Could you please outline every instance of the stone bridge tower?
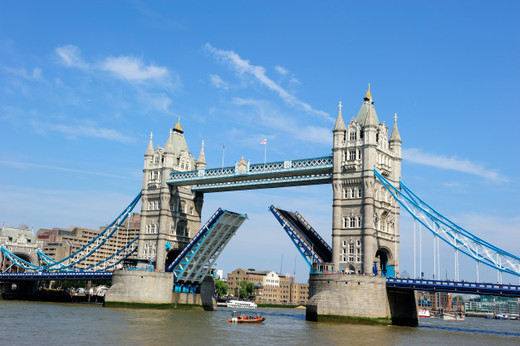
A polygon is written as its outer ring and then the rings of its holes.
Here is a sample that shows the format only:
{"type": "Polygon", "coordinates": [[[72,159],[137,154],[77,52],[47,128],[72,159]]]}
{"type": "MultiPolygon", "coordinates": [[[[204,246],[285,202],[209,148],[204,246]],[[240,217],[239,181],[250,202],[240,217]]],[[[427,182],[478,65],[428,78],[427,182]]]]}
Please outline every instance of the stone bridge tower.
{"type": "Polygon", "coordinates": [[[169,137],[164,147],[153,148],[152,135],[144,156],[144,160],[140,234],[137,258],[141,261],[152,262],[159,271],[164,271],[166,263],[174,259],[176,255],[184,248],[200,228],[203,194],[192,192],[190,186],[176,187],[170,187],[167,183],[171,171],[186,171],[202,169],[206,166],[203,142],[198,161],[193,157],[188,149],[180,119],[170,132],[169,137]]]}
{"type": "Polygon", "coordinates": [[[394,123],[390,139],[385,122],[379,123],[369,86],[359,113],[345,126],[341,111],[341,102],[333,134],[333,223],[332,228],[333,270],[362,274],[375,273],[386,276],[394,276],[398,274],[399,220],[399,206],[374,175],[373,169],[375,168],[398,188],[401,175],[401,140],[397,126],[397,116],[394,117],[394,123]]]}

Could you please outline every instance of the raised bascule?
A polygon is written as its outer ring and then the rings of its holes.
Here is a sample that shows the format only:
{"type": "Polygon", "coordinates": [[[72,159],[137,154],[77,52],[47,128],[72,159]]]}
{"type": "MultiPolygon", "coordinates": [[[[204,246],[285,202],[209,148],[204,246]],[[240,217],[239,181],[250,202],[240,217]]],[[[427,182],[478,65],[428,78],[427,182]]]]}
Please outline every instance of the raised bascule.
{"type": "Polygon", "coordinates": [[[97,237],[73,254],[58,261],[38,250],[38,261],[29,260],[22,254],[17,255],[12,247],[1,245],[2,265],[15,266],[26,272],[21,274],[5,273],[0,277],[11,280],[43,280],[62,277],[70,278],[111,277],[114,283],[105,296],[108,304],[131,303],[156,304],[197,304],[211,311],[216,306],[213,297],[214,285],[210,274],[217,258],[238,229],[247,218],[246,214],[219,209],[201,227],[201,215],[205,193],[322,184],[330,184],[333,190],[332,213],[332,245],[328,244],[300,213],[273,206],[269,208],[309,266],[309,300],[306,313],[307,320],[347,319],[407,325],[417,325],[415,290],[424,290],[520,296],[520,286],[461,282],[458,277],[458,254],[461,253],[476,261],[478,279],[479,263],[497,270],[497,280],[501,282],[503,272],[520,278],[520,258],[502,250],[475,236],[438,213],[401,182],[401,140],[395,115],[391,131],[377,116],[369,85],[359,112],[345,126],[341,102],[333,132],[332,156],[252,164],[242,158],[230,167],[207,169],[203,141],[198,158],[193,157],[187,145],[180,119],[171,131],[164,147],[154,148],[152,134],[144,156],[143,182],[141,191],[125,210],[97,237]],[[399,278],[399,217],[401,208],[409,213],[416,222],[433,234],[434,247],[438,253],[440,239],[455,251],[455,281],[440,281],[439,261],[433,263],[438,280],[408,279],[399,278]],[[141,219],[139,235],[120,250],[87,268],[77,266],[102,247],[117,230],[141,199],[141,219]],[[121,267],[124,260],[133,262],[136,270],[111,270],[121,267]]]}

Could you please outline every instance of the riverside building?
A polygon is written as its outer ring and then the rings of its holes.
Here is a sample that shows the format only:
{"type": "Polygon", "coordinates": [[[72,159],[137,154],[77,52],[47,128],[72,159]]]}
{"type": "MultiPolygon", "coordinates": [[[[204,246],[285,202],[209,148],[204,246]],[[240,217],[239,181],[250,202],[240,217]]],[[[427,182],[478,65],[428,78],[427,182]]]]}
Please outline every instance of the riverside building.
{"type": "Polygon", "coordinates": [[[257,271],[254,269],[237,269],[227,275],[227,283],[229,292],[236,296],[238,295],[238,283],[243,280],[255,284],[255,300],[260,303],[285,304],[306,304],[308,299],[309,285],[306,283],[294,283],[294,278],[288,275],[284,275],[271,271],[257,271]]]}
{"type": "MultiPolygon", "coordinates": [[[[42,251],[50,257],[58,261],[63,259],[73,254],[89,243],[107,227],[102,227],[98,230],[74,226],[67,228],[39,229],[36,235],[37,240],[42,242],[42,251]]],[[[78,264],[77,267],[83,269],[89,268],[93,270],[103,269],[103,266],[96,267],[96,265],[115,253],[125,246],[129,242],[139,235],[140,223],[140,215],[137,213],[132,213],[117,230],[115,235],[111,237],[96,251],[78,264]]]]}

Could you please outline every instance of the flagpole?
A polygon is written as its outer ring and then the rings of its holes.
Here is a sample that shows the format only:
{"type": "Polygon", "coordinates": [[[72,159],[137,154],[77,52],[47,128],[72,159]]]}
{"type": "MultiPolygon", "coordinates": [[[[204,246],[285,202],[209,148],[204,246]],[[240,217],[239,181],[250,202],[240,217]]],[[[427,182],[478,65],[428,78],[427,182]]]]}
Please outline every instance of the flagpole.
{"type": "Polygon", "coordinates": [[[223,144],[223,148],[222,161],[222,168],[223,170],[224,163],[225,149],[225,144],[223,144]]]}
{"type": "Polygon", "coordinates": [[[267,141],[266,141],[264,149],[264,167],[266,164],[266,153],[267,141]]]}

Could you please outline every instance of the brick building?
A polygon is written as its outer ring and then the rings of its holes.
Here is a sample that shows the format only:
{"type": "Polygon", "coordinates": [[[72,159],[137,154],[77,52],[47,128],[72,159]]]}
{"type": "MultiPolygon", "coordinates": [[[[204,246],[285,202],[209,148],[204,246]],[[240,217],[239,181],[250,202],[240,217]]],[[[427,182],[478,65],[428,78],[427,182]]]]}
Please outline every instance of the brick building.
{"type": "Polygon", "coordinates": [[[227,283],[230,294],[238,297],[238,283],[243,280],[255,284],[255,300],[260,303],[287,304],[306,304],[308,297],[308,284],[294,283],[292,277],[288,275],[284,275],[271,271],[257,271],[253,269],[237,269],[227,275],[227,283]]]}

